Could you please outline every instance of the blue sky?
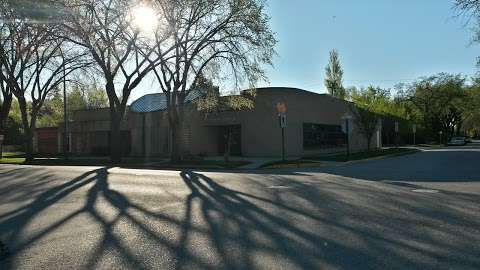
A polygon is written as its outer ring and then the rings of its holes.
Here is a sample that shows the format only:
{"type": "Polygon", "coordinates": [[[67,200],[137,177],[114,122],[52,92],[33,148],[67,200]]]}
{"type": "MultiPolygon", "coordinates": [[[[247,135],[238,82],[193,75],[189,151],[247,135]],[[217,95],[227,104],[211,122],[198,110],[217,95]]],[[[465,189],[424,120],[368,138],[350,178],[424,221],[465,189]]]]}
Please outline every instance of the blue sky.
{"type": "Polygon", "coordinates": [[[270,83],[261,85],[270,86],[286,86],[297,87],[318,92],[326,92],[323,84],[325,67],[328,63],[328,52],[335,47],[339,52],[344,70],[344,85],[366,86],[370,84],[391,87],[399,82],[409,82],[418,77],[441,72],[472,74],[476,73],[476,58],[480,53],[479,47],[471,44],[471,33],[469,28],[465,26],[465,20],[454,18],[455,12],[452,8],[452,0],[324,0],[269,0],[268,11],[271,17],[271,24],[279,39],[277,50],[278,56],[275,60],[275,67],[268,69],[270,83]]]}
{"type": "MultiPolygon", "coordinates": [[[[285,86],[302,88],[307,90],[324,93],[324,70],[328,62],[329,51],[334,48],[339,51],[344,71],[344,86],[367,86],[371,84],[389,88],[400,82],[410,82],[419,77],[434,74],[439,72],[462,73],[469,75],[476,73],[476,57],[480,55],[479,45],[471,45],[471,32],[462,18],[456,18],[452,0],[282,0],[269,0],[268,12],[271,17],[271,27],[277,34],[279,41],[277,48],[278,56],[274,59],[275,66],[268,69],[269,83],[263,83],[258,86],[285,86]]],[[[132,95],[131,101],[146,93],[155,92],[155,85],[145,81],[132,95]]]]}

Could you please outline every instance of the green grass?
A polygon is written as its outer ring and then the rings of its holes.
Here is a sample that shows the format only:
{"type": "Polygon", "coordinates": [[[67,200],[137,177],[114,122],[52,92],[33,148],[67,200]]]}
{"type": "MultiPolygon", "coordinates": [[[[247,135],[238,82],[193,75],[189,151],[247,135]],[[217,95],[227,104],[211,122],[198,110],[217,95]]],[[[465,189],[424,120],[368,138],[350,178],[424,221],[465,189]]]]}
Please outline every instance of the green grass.
{"type": "Polygon", "coordinates": [[[23,153],[11,152],[4,152],[3,154],[2,152],[2,157],[0,159],[0,164],[23,164],[25,161],[24,155],[23,153]]]}
{"type": "Polygon", "coordinates": [[[0,159],[0,164],[23,164],[25,162],[25,158],[12,158],[4,157],[0,159]]]}
{"type": "Polygon", "coordinates": [[[390,149],[385,149],[362,152],[353,153],[347,158],[346,154],[342,154],[329,156],[314,156],[306,157],[303,159],[313,160],[328,161],[343,162],[355,160],[359,160],[378,157],[385,156],[396,156],[414,153],[420,151],[416,149],[404,148],[388,148],[390,149]]]}

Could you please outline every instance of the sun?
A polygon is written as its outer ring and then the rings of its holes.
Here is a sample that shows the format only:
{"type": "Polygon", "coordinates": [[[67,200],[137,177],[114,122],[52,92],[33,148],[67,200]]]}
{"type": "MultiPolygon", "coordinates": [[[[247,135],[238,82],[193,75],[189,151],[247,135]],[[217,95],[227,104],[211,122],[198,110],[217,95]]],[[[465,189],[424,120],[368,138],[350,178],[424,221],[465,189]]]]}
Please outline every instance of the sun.
{"type": "Polygon", "coordinates": [[[147,33],[153,33],[156,29],[158,25],[158,19],[157,14],[155,10],[149,6],[143,4],[133,7],[131,13],[133,26],[137,28],[142,32],[147,33]]]}

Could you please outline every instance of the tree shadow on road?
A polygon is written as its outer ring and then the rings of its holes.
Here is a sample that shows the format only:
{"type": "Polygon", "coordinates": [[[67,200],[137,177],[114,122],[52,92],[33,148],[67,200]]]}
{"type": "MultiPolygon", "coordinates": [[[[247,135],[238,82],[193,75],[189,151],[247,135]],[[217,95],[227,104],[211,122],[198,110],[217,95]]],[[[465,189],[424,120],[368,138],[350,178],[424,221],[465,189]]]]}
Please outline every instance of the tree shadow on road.
{"type": "MultiPolygon", "coordinates": [[[[469,215],[463,214],[457,209],[467,209],[468,202],[432,201],[425,197],[416,197],[390,189],[381,190],[365,185],[352,185],[345,182],[309,183],[293,180],[287,175],[274,177],[272,185],[286,189],[277,189],[262,185],[251,185],[255,191],[234,189],[205,175],[185,170],[180,175],[187,195],[177,200],[184,204],[172,213],[163,208],[156,210],[150,205],[143,205],[134,199],[116,190],[107,168],[100,168],[83,174],[67,182],[49,188],[36,186],[15,186],[17,188],[37,190],[32,201],[16,209],[0,214],[0,238],[11,248],[12,259],[4,261],[5,269],[17,268],[16,256],[54,234],[63,226],[75,226],[74,219],[87,218],[89,226],[87,234],[96,236],[95,240],[88,243],[85,260],[74,268],[92,269],[99,268],[161,269],[264,269],[274,266],[287,269],[317,269],[327,267],[347,269],[370,269],[374,268],[409,269],[441,268],[447,260],[453,268],[475,269],[479,264],[479,253],[474,247],[480,225],[479,220],[468,220],[469,215]],[[67,201],[72,196],[81,194],[84,198],[84,204],[53,220],[33,232],[27,232],[28,226],[60,203],[67,201]],[[456,231],[460,226],[466,230],[462,232],[456,231]],[[86,195],[76,192],[84,189],[86,195]]],[[[478,203],[469,206],[478,209],[478,203]]],[[[66,243],[74,246],[82,243],[66,243]]]]}

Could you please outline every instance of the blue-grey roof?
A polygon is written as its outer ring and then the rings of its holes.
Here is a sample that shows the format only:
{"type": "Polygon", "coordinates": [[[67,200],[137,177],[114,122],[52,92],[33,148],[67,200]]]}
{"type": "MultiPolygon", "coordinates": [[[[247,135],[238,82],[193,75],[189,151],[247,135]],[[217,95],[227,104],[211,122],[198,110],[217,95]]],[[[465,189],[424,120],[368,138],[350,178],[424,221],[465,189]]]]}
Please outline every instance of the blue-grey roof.
{"type": "MultiPolygon", "coordinates": [[[[166,97],[164,93],[156,93],[154,94],[149,94],[145,95],[136,100],[131,104],[130,109],[132,112],[141,113],[155,112],[159,111],[163,111],[167,109],[167,104],[166,97]]],[[[184,102],[191,102],[196,99],[203,95],[203,91],[195,90],[189,93],[184,102]]]]}

